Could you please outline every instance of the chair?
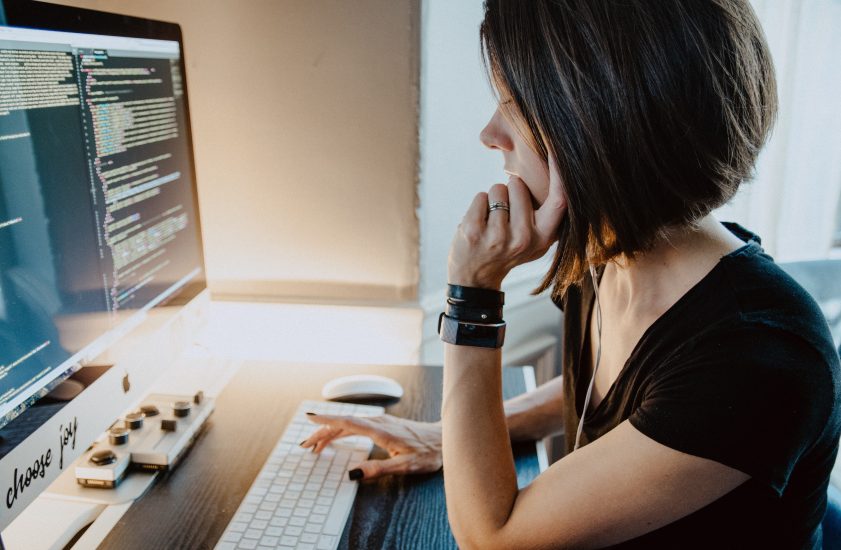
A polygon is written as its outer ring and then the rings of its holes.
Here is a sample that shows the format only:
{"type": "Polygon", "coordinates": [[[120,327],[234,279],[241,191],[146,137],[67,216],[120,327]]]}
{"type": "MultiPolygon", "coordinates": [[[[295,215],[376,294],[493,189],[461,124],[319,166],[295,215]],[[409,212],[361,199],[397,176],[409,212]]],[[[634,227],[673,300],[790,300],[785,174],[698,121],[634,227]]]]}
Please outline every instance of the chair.
{"type": "Polygon", "coordinates": [[[781,263],[777,264],[800,284],[817,302],[826,318],[836,343],[841,344],[841,259],[781,263]]]}
{"type": "MultiPolygon", "coordinates": [[[[835,341],[839,343],[838,353],[841,357],[841,260],[819,260],[785,263],[778,265],[796,280],[815,300],[821,308],[826,318],[835,341]]],[[[824,550],[841,550],[841,489],[831,484],[828,489],[827,509],[822,524],[824,550]]],[[[838,471],[840,466],[835,466],[838,471]]]]}
{"type": "Polygon", "coordinates": [[[828,492],[828,500],[826,513],[822,522],[823,536],[823,546],[824,550],[841,550],[841,490],[831,485],[830,484],[828,492]]]}

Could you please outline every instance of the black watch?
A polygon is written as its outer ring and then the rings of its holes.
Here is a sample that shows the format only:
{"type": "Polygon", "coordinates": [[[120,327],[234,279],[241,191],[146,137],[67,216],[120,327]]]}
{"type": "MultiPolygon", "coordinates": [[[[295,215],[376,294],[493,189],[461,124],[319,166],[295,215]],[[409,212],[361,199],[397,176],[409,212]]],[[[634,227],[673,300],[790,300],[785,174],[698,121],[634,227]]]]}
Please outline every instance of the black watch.
{"type": "Polygon", "coordinates": [[[455,345],[463,345],[490,348],[499,348],[503,346],[506,326],[506,322],[487,324],[458,320],[441,313],[438,324],[438,331],[440,338],[443,342],[455,345]]]}

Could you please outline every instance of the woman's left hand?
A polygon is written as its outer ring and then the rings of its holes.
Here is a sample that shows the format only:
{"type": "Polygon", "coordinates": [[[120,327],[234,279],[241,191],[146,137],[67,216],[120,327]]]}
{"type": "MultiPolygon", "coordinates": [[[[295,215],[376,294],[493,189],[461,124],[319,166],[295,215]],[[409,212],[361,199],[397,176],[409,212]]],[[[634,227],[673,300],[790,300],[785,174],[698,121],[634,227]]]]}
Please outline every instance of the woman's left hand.
{"type": "Polygon", "coordinates": [[[450,249],[448,264],[448,283],[480,288],[499,289],[504,278],[512,268],[541,257],[556,239],[557,230],[567,209],[567,205],[556,164],[551,156],[548,162],[549,174],[549,188],[547,198],[537,210],[533,209],[530,191],[519,177],[512,176],[507,186],[503,184],[494,184],[488,192],[477,194],[459,226],[450,249]],[[489,204],[500,201],[509,203],[510,212],[500,209],[489,211],[489,204]]]}

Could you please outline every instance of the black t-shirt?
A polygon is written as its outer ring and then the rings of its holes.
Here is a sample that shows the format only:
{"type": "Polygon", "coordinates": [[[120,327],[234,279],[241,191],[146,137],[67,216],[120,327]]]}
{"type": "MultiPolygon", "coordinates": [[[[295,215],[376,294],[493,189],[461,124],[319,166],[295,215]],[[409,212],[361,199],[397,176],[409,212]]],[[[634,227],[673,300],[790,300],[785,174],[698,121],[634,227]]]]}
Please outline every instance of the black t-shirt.
{"type": "MultiPolygon", "coordinates": [[[[756,236],[735,224],[724,224],[747,244],[722,258],[715,267],[645,331],[605,398],[586,417],[580,444],[591,442],[627,419],[641,433],[673,449],[728,465],[751,476],[747,482],[704,508],[662,528],[617,546],[621,548],[820,548],[822,534],[819,527],[825,511],[828,479],[837,454],[841,421],[841,369],[827,324],[815,301],[764,253],[756,236]]],[[[564,416],[567,452],[571,451],[591,374],[589,346],[589,320],[594,301],[592,285],[588,277],[581,286],[570,287],[558,305],[564,310],[564,416]]]]}

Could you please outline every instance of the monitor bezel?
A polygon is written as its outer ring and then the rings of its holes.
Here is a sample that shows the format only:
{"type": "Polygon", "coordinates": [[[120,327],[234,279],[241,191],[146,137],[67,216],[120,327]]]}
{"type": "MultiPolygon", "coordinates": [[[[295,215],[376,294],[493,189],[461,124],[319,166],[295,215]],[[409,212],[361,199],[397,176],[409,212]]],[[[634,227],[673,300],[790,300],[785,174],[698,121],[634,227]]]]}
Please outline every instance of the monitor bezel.
{"type": "Polygon", "coordinates": [[[175,23],[123,15],[32,0],[0,0],[5,13],[5,26],[46,30],[127,37],[177,41],[179,45],[180,55],[179,61],[182,78],[186,136],[192,177],[190,181],[196,225],[195,229],[199,242],[200,273],[183,287],[154,307],[185,305],[207,288],[207,279],[196,169],[183,36],[180,25],[175,23]]]}

